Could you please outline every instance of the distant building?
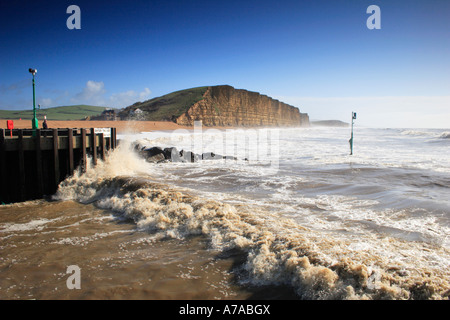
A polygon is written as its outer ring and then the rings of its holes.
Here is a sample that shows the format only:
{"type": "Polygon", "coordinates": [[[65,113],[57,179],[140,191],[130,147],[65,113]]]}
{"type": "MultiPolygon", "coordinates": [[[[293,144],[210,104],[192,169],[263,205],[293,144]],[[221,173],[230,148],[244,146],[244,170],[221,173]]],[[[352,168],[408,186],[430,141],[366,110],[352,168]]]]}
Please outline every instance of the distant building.
{"type": "Polygon", "coordinates": [[[104,117],[104,120],[108,120],[113,121],[117,120],[116,110],[112,109],[107,109],[102,112],[102,117],[104,117]]]}
{"type": "Polygon", "coordinates": [[[138,108],[129,111],[129,117],[130,117],[135,120],[144,120],[145,116],[145,112],[138,108]]]}
{"type": "Polygon", "coordinates": [[[143,114],[143,111],[140,109],[138,108],[133,111],[131,111],[131,114],[134,115],[139,115],[143,114]]]}
{"type": "Polygon", "coordinates": [[[98,120],[113,121],[118,120],[118,116],[116,110],[114,109],[108,108],[104,110],[100,115],[88,117],[84,120],[98,120]]]}

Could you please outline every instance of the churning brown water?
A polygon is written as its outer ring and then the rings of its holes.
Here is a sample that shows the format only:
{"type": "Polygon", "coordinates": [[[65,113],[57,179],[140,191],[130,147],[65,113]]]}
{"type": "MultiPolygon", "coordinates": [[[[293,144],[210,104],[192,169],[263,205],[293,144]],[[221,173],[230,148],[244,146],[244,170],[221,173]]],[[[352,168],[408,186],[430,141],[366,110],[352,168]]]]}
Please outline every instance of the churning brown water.
{"type": "Polygon", "coordinates": [[[8,206],[1,209],[0,222],[2,226],[1,243],[2,256],[0,262],[1,277],[0,282],[0,299],[245,299],[253,297],[289,297],[290,292],[285,290],[261,293],[262,288],[247,289],[236,284],[232,271],[234,266],[241,258],[241,253],[224,253],[214,250],[209,250],[205,237],[194,236],[181,239],[162,238],[144,230],[138,230],[132,221],[125,221],[105,210],[96,208],[93,204],[84,205],[71,201],[48,202],[44,201],[34,201],[18,205],[8,206]],[[80,267],[80,289],[69,289],[67,285],[71,272],[67,273],[67,268],[73,265],[80,267]]]}
{"type": "MultiPolygon", "coordinates": [[[[246,299],[250,298],[341,299],[448,299],[449,291],[448,204],[442,196],[448,183],[448,173],[441,167],[438,175],[432,170],[393,167],[381,164],[393,159],[357,158],[352,164],[341,163],[343,155],[323,158],[308,155],[317,153],[317,135],[331,133],[315,132],[314,148],[304,144],[302,157],[281,159],[275,173],[259,162],[191,164],[149,164],[139,157],[125,141],[107,159],[82,175],[77,174],[62,183],[52,201],[36,201],[0,207],[0,237],[1,257],[0,299],[246,299]],[[66,269],[71,266],[79,267],[79,289],[69,289],[73,274],[66,269]],[[418,184],[427,200],[422,199],[414,184],[418,184]],[[369,163],[376,160],[380,165],[369,163]]],[[[304,134],[302,141],[308,141],[304,134]]]]}

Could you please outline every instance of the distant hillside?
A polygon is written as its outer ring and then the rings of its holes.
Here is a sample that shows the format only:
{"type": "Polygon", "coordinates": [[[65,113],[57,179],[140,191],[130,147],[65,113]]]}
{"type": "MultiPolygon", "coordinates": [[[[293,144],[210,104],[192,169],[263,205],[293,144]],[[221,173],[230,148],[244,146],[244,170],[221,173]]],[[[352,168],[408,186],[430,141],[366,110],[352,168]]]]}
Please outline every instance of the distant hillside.
{"type": "MultiPolygon", "coordinates": [[[[37,109],[37,115],[38,119],[42,120],[45,114],[48,120],[83,120],[87,117],[95,116],[100,114],[106,109],[105,107],[84,105],[75,105],[71,106],[63,106],[44,109],[37,109]]],[[[31,107],[29,110],[0,110],[0,118],[5,119],[33,119],[33,111],[31,107]]]]}
{"type": "Polygon", "coordinates": [[[171,121],[180,125],[193,126],[195,121],[200,120],[204,126],[245,126],[249,127],[264,126],[272,127],[277,126],[309,126],[309,116],[305,113],[300,113],[299,109],[262,94],[241,89],[236,89],[227,85],[212,86],[193,88],[174,92],[163,96],[142,102],[138,102],[124,109],[119,113],[119,117],[124,120],[133,119],[159,121],[171,121]]]}
{"type": "Polygon", "coordinates": [[[348,127],[349,125],[348,123],[338,120],[324,120],[322,121],[311,121],[311,126],[319,126],[336,127],[348,127]]]}
{"type": "Polygon", "coordinates": [[[137,118],[150,121],[173,121],[188,110],[194,104],[203,99],[203,95],[209,87],[199,87],[195,88],[187,89],[174,92],[142,102],[138,102],[124,109],[119,113],[119,117],[123,119],[130,119],[137,118]],[[143,114],[136,113],[137,109],[142,110],[143,114]]]}

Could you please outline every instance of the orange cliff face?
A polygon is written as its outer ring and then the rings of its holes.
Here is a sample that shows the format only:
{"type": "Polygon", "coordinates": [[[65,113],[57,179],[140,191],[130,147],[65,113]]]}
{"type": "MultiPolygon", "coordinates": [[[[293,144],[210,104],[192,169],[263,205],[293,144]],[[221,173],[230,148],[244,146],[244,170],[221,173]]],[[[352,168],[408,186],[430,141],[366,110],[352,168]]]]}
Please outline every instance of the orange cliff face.
{"type": "Polygon", "coordinates": [[[176,119],[177,124],[185,126],[194,126],[194,121],[201,120],[203,126],[216,126],[223,127],[232,126],[243,126],[254,127],[258,126],[271,127],[305,127],[309,126],[309,116],[305,113],[300,113],[299,109],[292,106],[258,93],[240,89],[235,89],[230,86],[214,86],[208,88],[204,94],[202,100],[194,104],[183,114],[176,119]]]}

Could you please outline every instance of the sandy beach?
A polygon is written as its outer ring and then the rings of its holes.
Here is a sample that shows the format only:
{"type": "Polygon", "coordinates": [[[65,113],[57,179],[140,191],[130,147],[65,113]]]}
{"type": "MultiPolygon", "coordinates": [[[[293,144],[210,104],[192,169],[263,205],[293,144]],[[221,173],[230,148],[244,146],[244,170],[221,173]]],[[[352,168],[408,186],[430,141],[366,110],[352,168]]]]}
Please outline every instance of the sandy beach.
{"type": "MultiPolygon", "coordinates": [[[[117,128],[117,134],[134,133],[166,130],[189,129],[193,129],[190,127],[180,126],[173,122],[155,121],[47,121],[48,124],[48,128],[109,128],[113,127],[117,128]]],[[[31,120],[14,120],[14,129],[22,129],[31,128],[31,120]]],[[[0,128],[7,129],[7,119],[0,119],[0,128]]],[[[39,120],[39,127],[42,128],[43,120],[39,120]]]]}

